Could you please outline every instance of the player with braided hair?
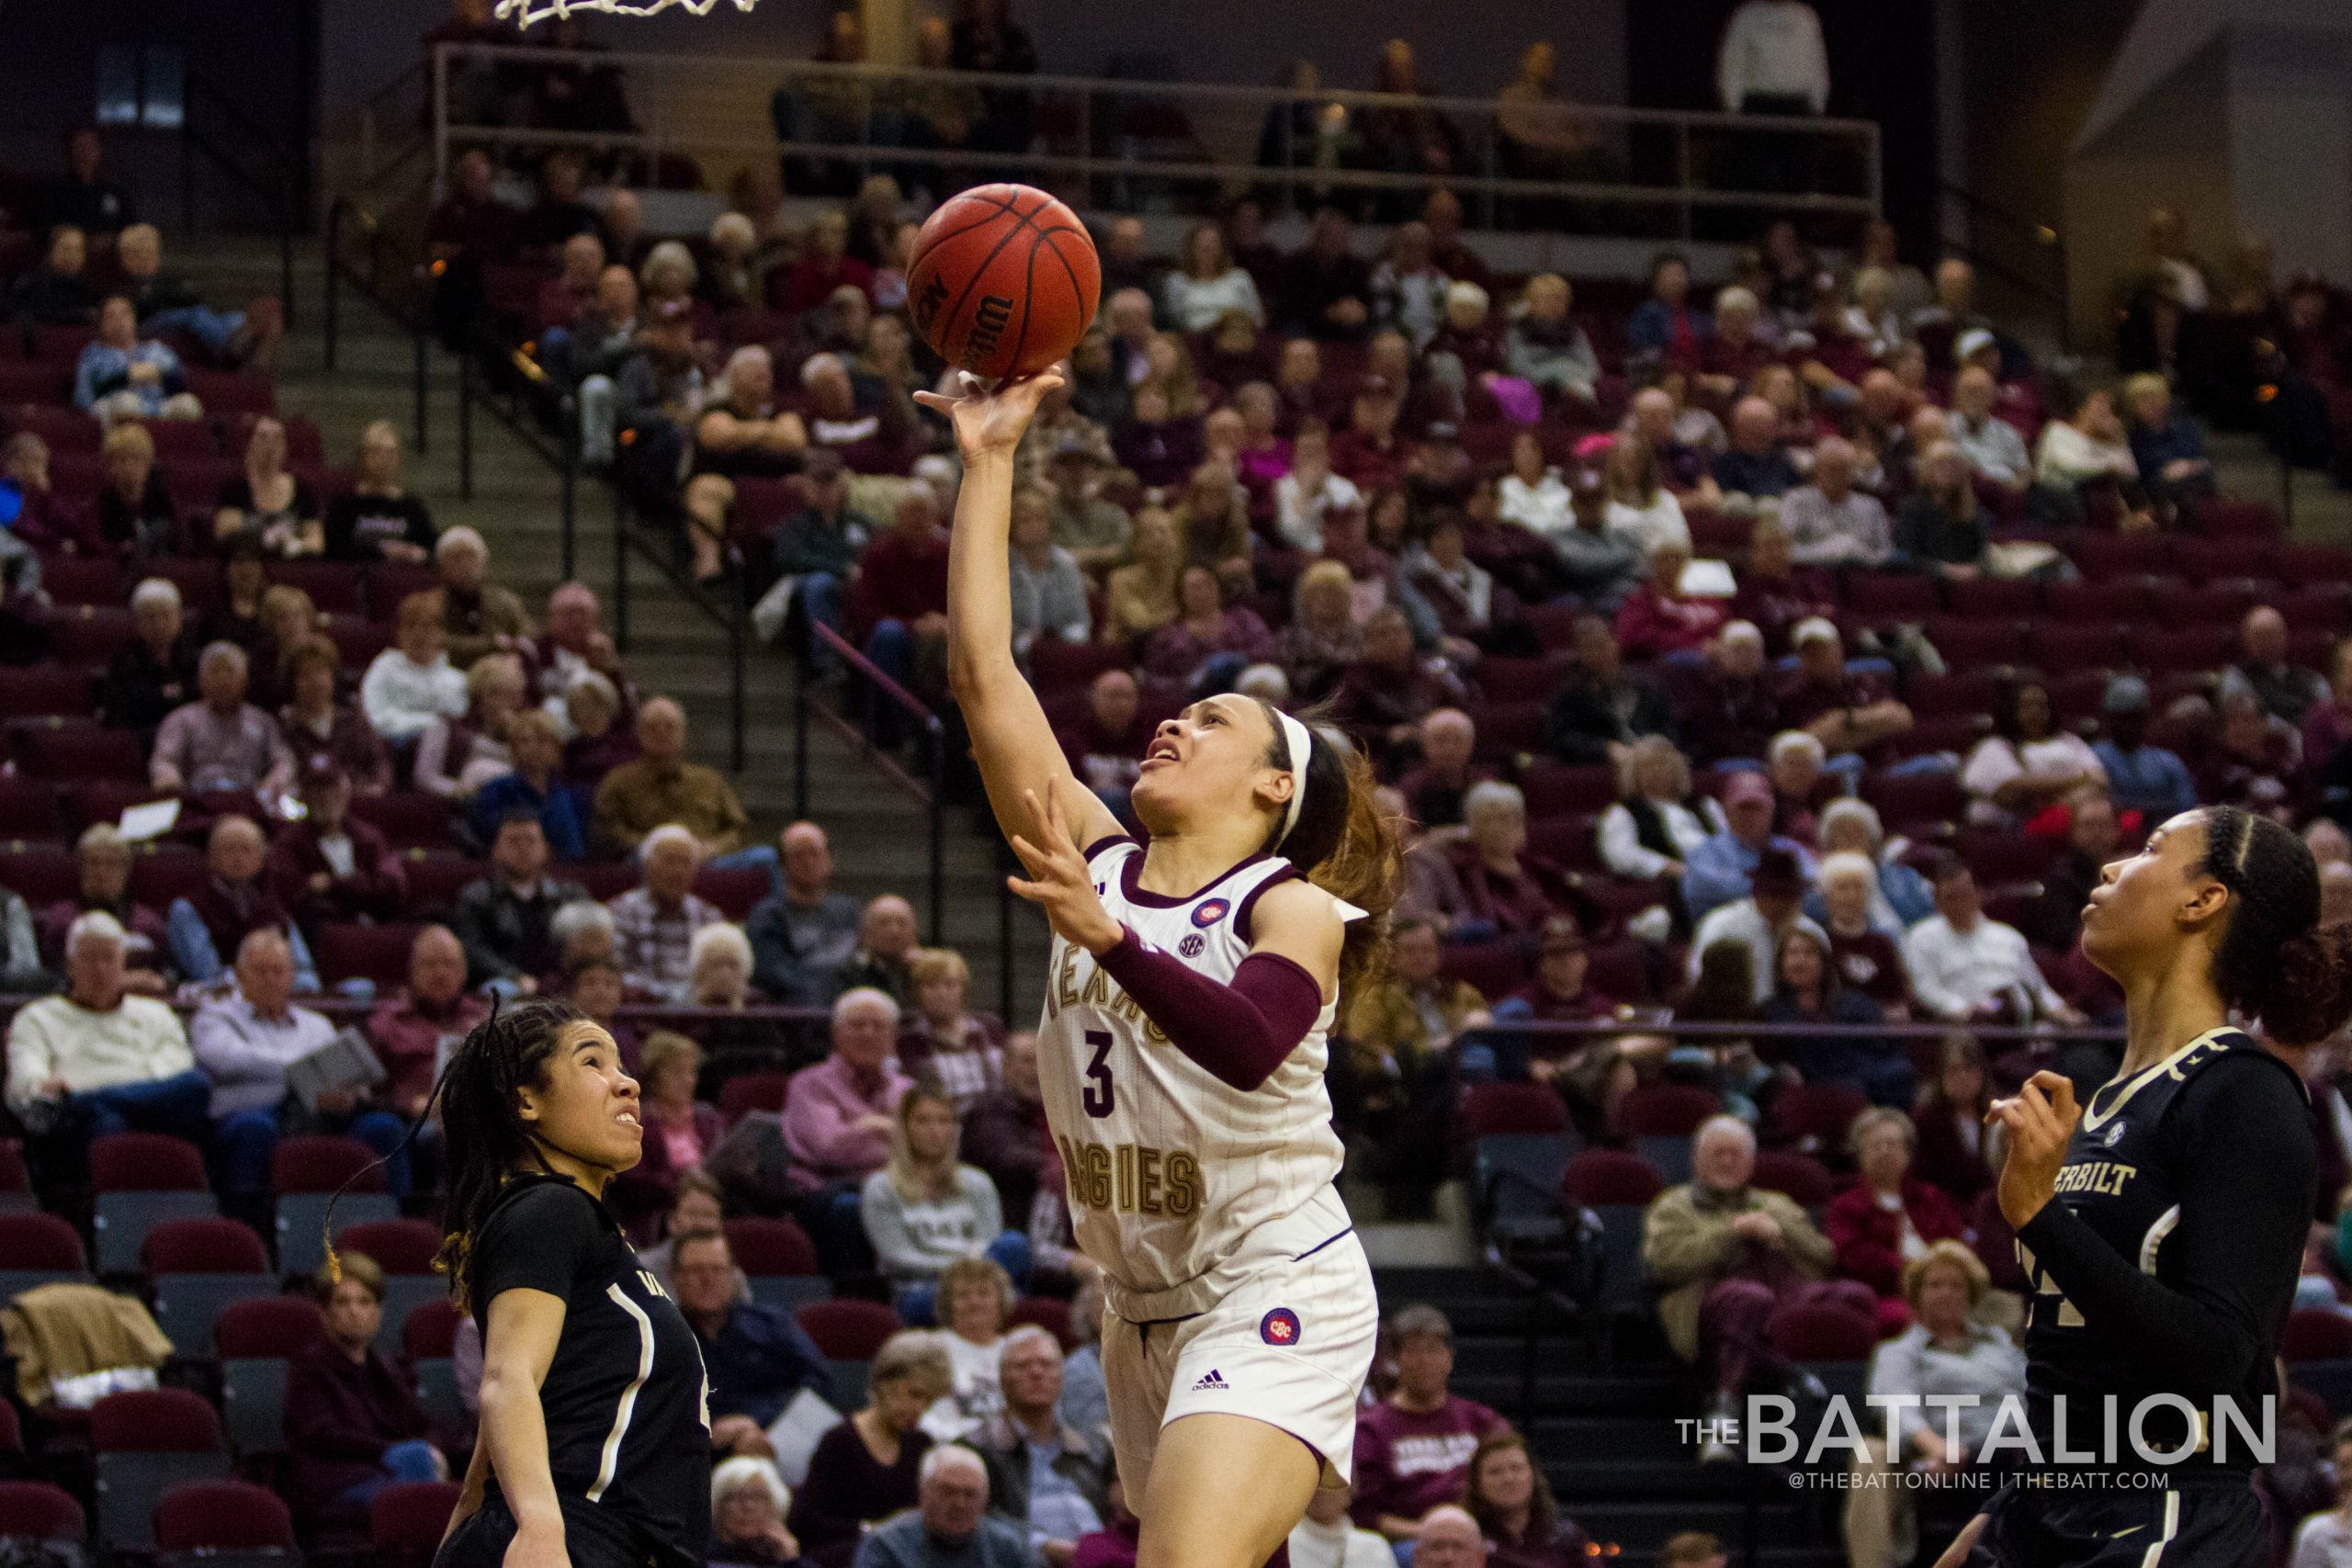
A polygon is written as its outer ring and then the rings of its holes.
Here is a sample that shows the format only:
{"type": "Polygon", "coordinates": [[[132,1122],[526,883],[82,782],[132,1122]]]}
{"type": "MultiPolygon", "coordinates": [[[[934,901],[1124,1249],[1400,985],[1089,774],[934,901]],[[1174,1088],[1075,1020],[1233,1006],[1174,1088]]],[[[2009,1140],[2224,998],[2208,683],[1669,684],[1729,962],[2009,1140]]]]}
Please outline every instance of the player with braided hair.
{"type": "Polygon", "coordinates": [[[480,1438],[436,1563],[441,1568],[701,1568],[708,1537],[708,1388],[694,1334],[653,1275],[642,1269],[602,1198],[612,1178],[639,1163],[643,1135],[638,1090],[606,1030],[560,1001],[533,1001],[502,1010],[474,1029],[455,1051],[437,1089],[451,1177],[440,1266],[449,1273],[452,1299],[476,1317],[483,1341],[480,1438]]]}
{"type": "Polygon", "coordinates": [[[2027,1423],[2033,1441],[2023,1472],[2001,1489],[1942,1561],[2030,1568],[2255,1568],[2270,1561],[2269,1533],[2250,1478],[2280,1404],[2275,1361],[2314,1205],[2315,1146],[2297,1058],[2352,1015],[2352,929],[2320,926],[2320,881],[2312,854],[2290,829],[2235,807],[2216,806],[2168,819],[2138,852],[2108,864],[2083,916],[2083,953],[2124,989],[2128,1034],[2120,1070],[2079,1107],[2067,1079],[2044,1070],[1989,1112],[2011,1137],[1996,1195],[2030,1282],[2027,1423]],[[2233,1015],[2262,1027],[2267,1045],[2233,1024],[2233,1015]]]}

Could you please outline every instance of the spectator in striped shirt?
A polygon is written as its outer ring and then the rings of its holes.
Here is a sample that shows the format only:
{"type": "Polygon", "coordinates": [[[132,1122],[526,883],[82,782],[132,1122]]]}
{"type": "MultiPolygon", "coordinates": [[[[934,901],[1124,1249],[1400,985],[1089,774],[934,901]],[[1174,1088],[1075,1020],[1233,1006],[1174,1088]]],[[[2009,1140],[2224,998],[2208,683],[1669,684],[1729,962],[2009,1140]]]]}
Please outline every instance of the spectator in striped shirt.
{"type": "Polygon", "coordinates": [[[684,1000],[691,973],[691,946],[695,931],[724,919],[718,909],[691,892],[700,863],[700,848],[694,835],[684,827],[668,823],[648,835],[640,849],[641,884],[607,901],[615,923],[616,954],[628,984],[642,991],[673,1001],[684,1000]]]}

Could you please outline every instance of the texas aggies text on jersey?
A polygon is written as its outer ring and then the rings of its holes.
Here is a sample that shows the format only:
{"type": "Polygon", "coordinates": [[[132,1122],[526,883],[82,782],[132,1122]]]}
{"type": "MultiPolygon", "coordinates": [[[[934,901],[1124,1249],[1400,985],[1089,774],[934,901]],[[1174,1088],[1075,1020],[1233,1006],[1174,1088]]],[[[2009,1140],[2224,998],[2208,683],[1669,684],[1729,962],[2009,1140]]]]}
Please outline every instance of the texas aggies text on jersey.
{"type": "MultiPolygon", "coordinates": [[[[1086,951],[1055,940],[1039,1034],[1039,1072],[1046,1111],[1063,1163],[1074,1233],[1080,1247],[1102,1267],[1111,1310],[1134,1322],[1169,1318],[1205,1310],[1264,1258],[1298,1256],[1351,1226],[1334,1186],[1343,1160],[1326,1089],[1327,1039],[1335,1006],[1327,1000],[1309,1032],[1264,1085],[1247,1092],[1231,1088],[1183,1055],[1086,951]]],[[[1299,874],[1287,861],[1263,856],[1241,863],[1186,898],[1158,896],[1137,886],[1145,852],[1122,836],[1093,844],[1086,856],[1103,906],[1144,941],[1214,980],[1229,983],[1250,950],[1250,917],[1260,892],[1299,874]]]]}

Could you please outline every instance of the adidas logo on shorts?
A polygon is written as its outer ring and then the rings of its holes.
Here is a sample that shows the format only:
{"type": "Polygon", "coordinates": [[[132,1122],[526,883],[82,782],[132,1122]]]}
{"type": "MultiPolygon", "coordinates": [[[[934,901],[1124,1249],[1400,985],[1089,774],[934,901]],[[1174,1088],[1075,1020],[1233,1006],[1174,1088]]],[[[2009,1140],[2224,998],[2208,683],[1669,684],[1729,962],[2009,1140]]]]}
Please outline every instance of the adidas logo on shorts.
{"type": "Polygon", "coordinates": [[[1227,1391],[1229,1387],[1221,1377],[1217,1370],[1213,1369],[1193,1384],[1192,1392],[1213,1391],[1227,1391]]]}

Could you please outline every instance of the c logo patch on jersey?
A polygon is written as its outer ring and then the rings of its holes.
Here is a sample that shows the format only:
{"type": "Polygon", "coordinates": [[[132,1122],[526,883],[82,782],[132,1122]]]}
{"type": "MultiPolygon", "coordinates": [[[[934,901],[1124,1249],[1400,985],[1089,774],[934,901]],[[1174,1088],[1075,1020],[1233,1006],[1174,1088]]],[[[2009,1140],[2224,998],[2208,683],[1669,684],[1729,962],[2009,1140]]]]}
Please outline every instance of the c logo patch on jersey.
{"type": "Polygon", "coordinates": [[[1196,927],[1204,929],[1211,926],[1225,918],[1230,908],[1229,902],[1223,898],[1210,898],[1196,907],[1192,916],[1192,921],[1196,927]]]}
{"type": "Polygon", "coordinates": [[[1286,1307],[1278,1307],[1268,1312],[1261,1319],[1259,1330],[1261,1339],[1269,1345],[1285,1348],[1295,1348],[1301,1342],[1302,1327],[1297,1314],[1286,1307]]]}

